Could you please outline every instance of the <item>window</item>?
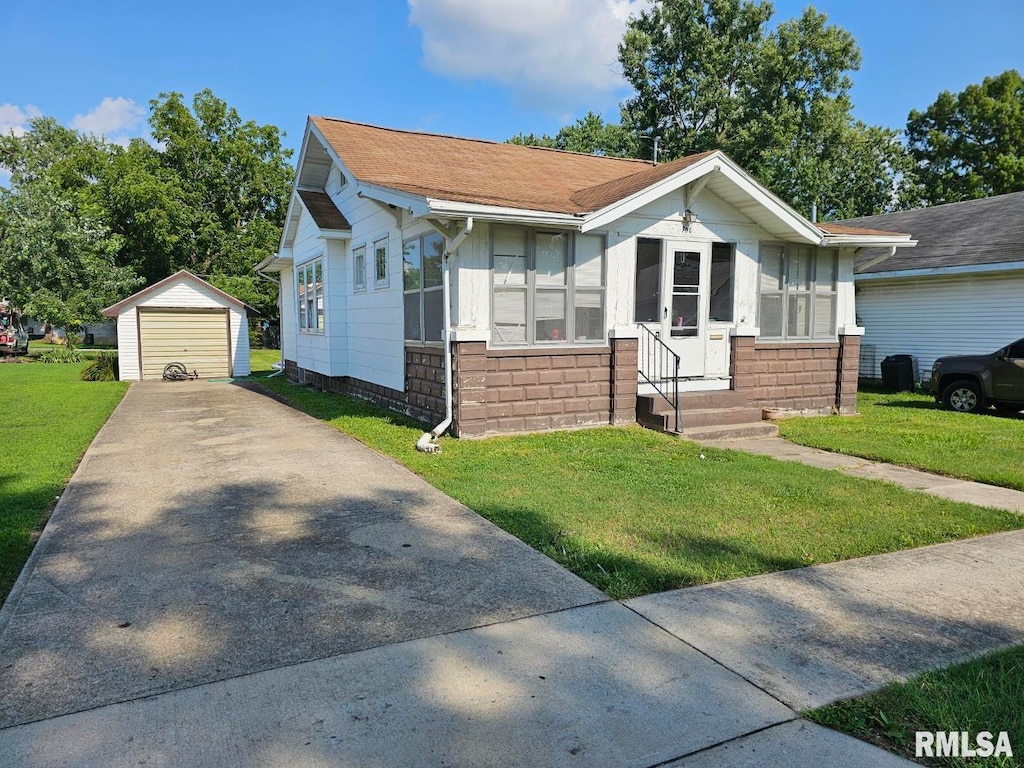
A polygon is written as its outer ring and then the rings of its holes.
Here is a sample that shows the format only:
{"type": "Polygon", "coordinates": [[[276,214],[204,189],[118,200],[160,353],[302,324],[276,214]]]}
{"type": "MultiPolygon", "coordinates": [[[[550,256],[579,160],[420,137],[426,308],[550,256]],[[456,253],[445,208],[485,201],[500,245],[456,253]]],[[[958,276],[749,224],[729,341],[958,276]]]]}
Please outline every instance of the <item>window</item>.
{"type": "Polygon", "coordinates": [[[445,245],[444,238],[436,233],[430,233],[405,242],[403,246],[403,283],[404,293],[405,339],[411,341],[437,342],[442,340],[443,313],[442,262],[445,245]]]}
{"type": "Polygon", "coordinates": [[[373,245],[374,253],[374,264],[375,288],[388,287],[387,252],[388,242],[386,238],[380,240],[375,241],[373,245]]]}
{"type": "Polygon", "coordinates": [[[305,264],[299,266],[296,270],[297,300],[300,330],[323,333],[324,327],[324,306],[322,260],[318,258],[305,264]]]}
{"type": "Polygon", "coordinates": [[[817,249],[807,246],[766,244],[761,247],[760,310],[759,322],[762,338],[789,339],[828,339],[836,336],[837,255],[834,250],[817,249]]]}
{"type": "Polygon", "coordinates": [[[735,243],[712,243],[711,258],[710,303],[710,321],[715,322],[733,322],[733,280],[735,243]]]}
{"type": "Polygon", "coordinates": [[[366,291],[366,258],[365,254],[366,250],[365,246],[361,246],[353,250],[353,291],[366,291]]]}
{"type": "Polygon", "coordinates": [[[605,338],[604,305],[604,238],[600,236],[496,226],[492,231],[492,342],[499,345],[602,342],[605,338]]]}

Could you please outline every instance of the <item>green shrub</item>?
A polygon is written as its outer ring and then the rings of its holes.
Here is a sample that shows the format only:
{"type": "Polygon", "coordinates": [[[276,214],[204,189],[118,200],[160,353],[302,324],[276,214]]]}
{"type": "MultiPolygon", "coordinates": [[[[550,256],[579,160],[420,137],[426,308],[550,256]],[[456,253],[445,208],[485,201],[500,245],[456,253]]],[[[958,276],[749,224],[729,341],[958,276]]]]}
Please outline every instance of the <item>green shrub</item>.
{"type": "Polygon", "coordinates": [[[117,381],[119,374],[117,353],[106,351],[100,351],[93,360],[82,369],[80,376],[82,380],[89,381],[117,381]]]}
{"type": "Polygon", "coordinates": [[[83,355],[76,350],[65,346],[55,346],[39,353],[37,357],[38,361],[44,363],[79,363],[84,361],[83,355]]]}

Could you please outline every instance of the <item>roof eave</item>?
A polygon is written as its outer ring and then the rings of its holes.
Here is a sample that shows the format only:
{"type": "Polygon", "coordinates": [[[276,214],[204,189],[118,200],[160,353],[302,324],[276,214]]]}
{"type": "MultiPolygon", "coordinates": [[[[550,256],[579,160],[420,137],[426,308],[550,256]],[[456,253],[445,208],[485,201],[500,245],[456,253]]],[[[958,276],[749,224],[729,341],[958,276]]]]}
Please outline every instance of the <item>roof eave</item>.
{"type": "Polygon", "coordinates": [[[426,200],[431,214],[442,217],[463,218],[468,216],[485,221],[517,223],[579,228],[583,220],[580,215],[568,213],[470,203],[430,198],[426,200]]]}
{"type": "Polygon", "coordinates": [[[919,241],[913,240],[908,236],[898,237],[874,235],[826,234],[822,237],[821,246],[826,247],[848,247],[871,248],[880,247],[903,248],[915,247],[919,241]]]}

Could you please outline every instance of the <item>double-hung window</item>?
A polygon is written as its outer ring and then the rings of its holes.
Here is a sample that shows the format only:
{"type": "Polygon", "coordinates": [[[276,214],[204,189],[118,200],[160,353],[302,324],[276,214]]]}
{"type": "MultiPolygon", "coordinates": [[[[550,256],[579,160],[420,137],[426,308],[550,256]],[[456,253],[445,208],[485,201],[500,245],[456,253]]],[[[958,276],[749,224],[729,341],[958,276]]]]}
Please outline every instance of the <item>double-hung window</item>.
{"type": "Polygon", "coordinates": [[[318,258],[296,267],[297,300],[299,319],[299,327],[302,331],[323,333],[324,329],[324,307],[323,284],[322,259],[318,258]]]}
{"type": "Polygon", "coordinates": [[[405,339],[409,341],[437,342],[442,340],[443,316],[442,262],[445,245],[444,237],[436,233],[430,233],[404,242],[403,248],[403,270],[405,339]]]}
{"type": "Polygon", "coordinates": [[[605,301],[604,268],[605,245],[603,236],[559,231],[531,230],[519,227],[494,226],[492,233],[492,343],[496,345],[528,345],[602,342],[605,338],[604,305],[605,301]]]}
{"type": "Polygon", "coordinates": [[[360,246],[353,249],[353,292],[366,291],[366,246],[360,246]]]}
{"type": "Polygon", "coordinates": [[[384,288],[388,287],[388,242],[387,238],[383,238],[373,243],[375,288],[384,288]]]}
{"type": "Polygon", "coordinates": [[[837,277],[837,254],[836,250],[818,249],[809,246],[762,244],[761,249],[761,265],[759,322],[761,338],[787,340],[832,339],[836,336],[837,277]]]}

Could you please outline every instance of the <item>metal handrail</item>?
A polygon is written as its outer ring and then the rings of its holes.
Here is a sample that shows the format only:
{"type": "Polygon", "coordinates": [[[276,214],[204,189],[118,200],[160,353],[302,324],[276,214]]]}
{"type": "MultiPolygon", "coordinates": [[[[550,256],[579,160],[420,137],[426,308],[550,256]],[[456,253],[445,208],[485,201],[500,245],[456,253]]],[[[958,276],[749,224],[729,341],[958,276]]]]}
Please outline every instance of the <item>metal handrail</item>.
{"type": "Polygon", "coordinates": [[[640,374],[648,384],[652,385],[657,393],[663,397],[669,405],[673,406],[675,417],[674,431],[678,432],[680,427],[679,381],[680,356],[667,346],[658,333],[645,326],[640,324],[640,328],[646,333],[641,334],[638,361],[638,369],[640,374]]]}

